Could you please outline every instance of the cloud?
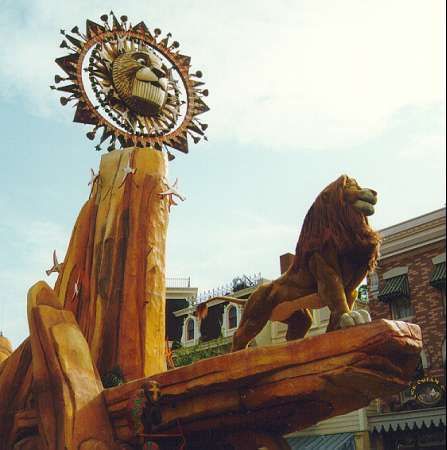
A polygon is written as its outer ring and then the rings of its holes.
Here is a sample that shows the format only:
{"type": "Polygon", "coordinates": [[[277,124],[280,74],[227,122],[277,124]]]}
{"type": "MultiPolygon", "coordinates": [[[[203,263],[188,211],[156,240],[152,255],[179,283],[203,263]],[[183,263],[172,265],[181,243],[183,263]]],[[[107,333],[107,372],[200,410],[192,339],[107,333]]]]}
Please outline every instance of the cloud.
{"type": "MultiPolygon", "coordinates": [[[[293,1],[263,2],[251,0],[236,4],[231,2],[194,1],[185,3],[167,1],[155,8],[135,0],[129,0],[124,10],[121,2],[113,1],[109,4],[119,14],[124,11],[133,20],[145,19],[151,26],[168,27],[180,41],[182,50],[191,55],[194,67],[198,64],[204,71],[211,94],[209,101],[212,110],[207,115],[211,139],[234,139],[240,142],[287,150],[296,149],[337,148],[355,145],[381,132],[394,112],[407,105],[423,105],[442,101],[444,94],[443,1],[364,1],[346,0],[338,2],[293,1]]],[[[0,26],[6,45],[0,57],[1,96],[17,96],[31,105],[29,109],[58,121],[61,113],[56,97],[48,88],[56,69],[53,58],[59,55],[57,29],[84,23],[86,16],[96,20],[105,12],[103,3],[98,0],[80,0],[74,4],[43,0],[35,0],[31,4],[9,0],[3,8],[0,26]]],[[[63,120],[72,113],[64,108],[63,120]]]]}

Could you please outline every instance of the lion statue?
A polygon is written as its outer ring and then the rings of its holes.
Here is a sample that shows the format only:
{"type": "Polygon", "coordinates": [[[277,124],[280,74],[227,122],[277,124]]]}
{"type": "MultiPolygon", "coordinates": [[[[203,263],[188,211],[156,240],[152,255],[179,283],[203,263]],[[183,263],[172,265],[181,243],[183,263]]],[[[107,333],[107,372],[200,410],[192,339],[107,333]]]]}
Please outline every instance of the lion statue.
{"type": "MultiPolygon", "coordinates": [[[[282,321],[288,325],[286,340],[304,338],[312,323],[312,315],[309,310],[329,306],[331,314],[327,331],[363,324],[372,321],[366,310],[351,310],[357,295],[357,288],[368,272],[374,269],[379,254],[380,236],[369,227],[367,216],[373,214],[378,195],[374,190],[361,188],[355,180],[344,175],[326,187],[319,195],[306,215],[296,249],[294,261],[288,270],[279,278],[266,284],[261,285],[251,294],[246,303],[240,325],[233,337],[233,351],[245,348],[249,343],[262,329],[268,320],[282,321]]],[[[240,299],[225,298],[231,301],[240,302],[240,299]]]]}

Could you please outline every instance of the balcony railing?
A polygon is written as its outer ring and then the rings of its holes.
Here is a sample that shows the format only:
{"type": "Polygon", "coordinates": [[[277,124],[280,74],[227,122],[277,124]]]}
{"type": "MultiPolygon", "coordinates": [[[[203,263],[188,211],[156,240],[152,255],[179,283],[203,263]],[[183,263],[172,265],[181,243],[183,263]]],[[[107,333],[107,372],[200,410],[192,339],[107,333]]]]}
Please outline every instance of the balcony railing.
{"type": "Polygon", "coordinates": [[[166,280],[166,287],[169,288],[191,288],[190,277],[186,278],[171,277],[167,277],[166,280]]]}

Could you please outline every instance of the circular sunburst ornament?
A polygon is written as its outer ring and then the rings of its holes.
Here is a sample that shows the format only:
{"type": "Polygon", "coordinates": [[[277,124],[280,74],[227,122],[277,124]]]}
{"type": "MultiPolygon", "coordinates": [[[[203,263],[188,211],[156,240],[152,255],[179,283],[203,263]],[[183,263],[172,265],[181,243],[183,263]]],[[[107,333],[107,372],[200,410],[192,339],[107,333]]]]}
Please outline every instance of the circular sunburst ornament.
{"type": "Polygon", "coordinates": [[[61,30],[65,38],[59,47],[69,50],[68,54],[55,60],[67,76],[56,75],[52,89],[71,94],[60,98],[62,106],[72,101],[76,102],[75,122],[87,124],[93,127],[86,135],[92,141],[99,135],[99,143],[95,148],[99,151],[104,143],[110,152],[119,146],[123,148],[131,146],[152,147],[158,150],[166,149],[171,160],[174,156],[169,152],[168,147],[188,153],[188,134],[196,144],[202,139],[207,140],[205,133],[207,126],[196,117],[209,110],[203,99],[209,93],[201,79],[201,71],[191,72],[190,58],[178,52],[179,44],[169,32],[163,39],[161,30],[156,28],[152,33],[143,21],[132,27],[125,15],[119,19],[112,13],[101,16],[102,25],[87,19],[85,33],[80,32],[77,26],[71,30],[71,35],[61,30]]]}

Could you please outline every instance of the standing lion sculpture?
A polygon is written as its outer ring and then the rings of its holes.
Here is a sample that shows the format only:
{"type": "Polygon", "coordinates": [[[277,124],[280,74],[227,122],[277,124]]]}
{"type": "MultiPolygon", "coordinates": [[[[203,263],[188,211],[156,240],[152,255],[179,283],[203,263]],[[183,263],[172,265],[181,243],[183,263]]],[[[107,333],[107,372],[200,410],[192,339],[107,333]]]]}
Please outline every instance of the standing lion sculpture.
{"type": "MultiPolygon", "coordinates": [[[[379,253],[380,239],[379,234],[370,228],[367,217],[373,214],[378,195],[374,190],[361,188],[355,180],[343,175],[324,189],[319,195],[306,215],[296,249],[294,261],[288,270],[279,278],[266,284],[261,285],[251,294],[246,303],[240,325],[233,337],[233,351],[243,349],[262,329],[268,320],[282,321],[288,325],[286,339],[291,340],[304,337],[313,323],[310,309],[329,307],[331,313],[327,331],[363,324],[372,321],[367,310],[352,310],[357,294],[357,288],[368,272],[374,269],[379,253]]],[[[241,300],[223,297],[227,300],[238,302],[241,300]]]]}

